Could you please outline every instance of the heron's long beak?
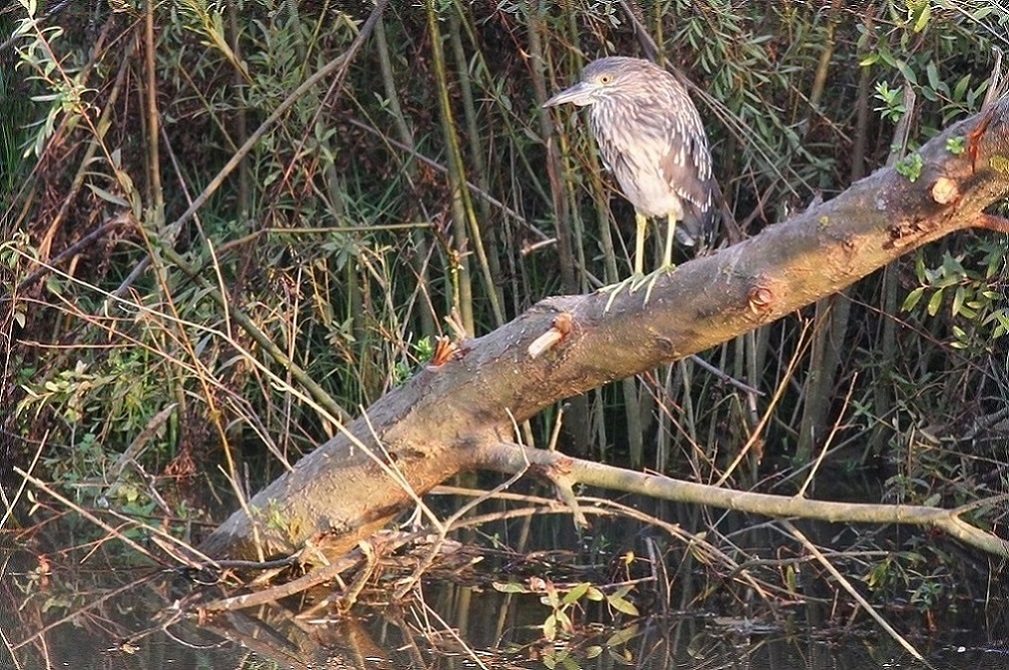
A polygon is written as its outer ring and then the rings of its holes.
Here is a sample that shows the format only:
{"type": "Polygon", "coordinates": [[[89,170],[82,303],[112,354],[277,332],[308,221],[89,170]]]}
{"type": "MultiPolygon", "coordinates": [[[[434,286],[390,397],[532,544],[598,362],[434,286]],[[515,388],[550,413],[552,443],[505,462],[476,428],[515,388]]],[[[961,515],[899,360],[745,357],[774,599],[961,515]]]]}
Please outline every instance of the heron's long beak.
{"type": "Polygon", "coordinates": [[[580,82],[556,94],[543,104],[543,107],[550,107],[568,103],[572,103],[579,106],[584,106],[592,103],[591,95],[595,89],[593,85],[586,82],[580,82]]]}

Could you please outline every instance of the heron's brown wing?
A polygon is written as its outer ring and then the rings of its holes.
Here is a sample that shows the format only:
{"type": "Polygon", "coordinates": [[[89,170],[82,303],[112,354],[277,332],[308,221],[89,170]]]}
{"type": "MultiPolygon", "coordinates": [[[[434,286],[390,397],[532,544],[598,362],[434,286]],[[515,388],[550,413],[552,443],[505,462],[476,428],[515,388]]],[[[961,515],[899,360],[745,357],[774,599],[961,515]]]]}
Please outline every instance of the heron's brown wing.
{"type": "Polygon", "coordinates": [[[664,154],[660,160],[660,168],[667,181],[680,197],[702,208],[710,206],[710,187],[708,183],[712,175],[710,155],[708,150],[705,132],[696,110],[688,100],[689,109],[682,109],[674,115],[665,118],[663,125],[664,154]]]}
{"type": "Polygon", "coordinates": [[[689,140],[677,131],[671,134],[670,148],[660,162],[663,176],[683,202],[684,215],[681,226],[682,232],[678,226],[677,236],[683,244],[694,245],[697,240],[708,236],[713,224],[712,189],[710,163],[706,146],[697,146],[697,142],[689,140]]]}
{"type": "Polygon", "coordinates": [[[698,245],[702,249],[710,246],[716,235],[716,230],[719,218],[719,211],[715,194],[717,186],[712,178],[708,186],[708,191],[711,195],[707,206],[703,207],[695,204],[686,198],[683,199],[684,206],[683,220],[676,230],[677,236],[680,242],[688,246],[698,245]],[[680,234],[682,229],[684,234],[680,234]]]}

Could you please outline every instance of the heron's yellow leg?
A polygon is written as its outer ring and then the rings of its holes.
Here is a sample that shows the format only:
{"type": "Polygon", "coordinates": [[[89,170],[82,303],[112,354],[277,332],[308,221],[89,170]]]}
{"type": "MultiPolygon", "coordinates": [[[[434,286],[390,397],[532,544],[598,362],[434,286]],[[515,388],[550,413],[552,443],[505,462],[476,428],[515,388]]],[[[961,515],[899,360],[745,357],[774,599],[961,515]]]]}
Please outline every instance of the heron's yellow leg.
{"type": "Polygon", "coordinates": [[[644,304],[648,303],[652,291],[655,283],[659,277],[675,269],[675,265],[672,261],[672,254],[675,237],[675,227],[677,220],[676,216],[670,214],[667,218],[667,230],[662,265],[654,272],[643,278],[636,288],[642,285],[647,285],[644,304]]]}
{"type": "Polygon", "coordinates": [[[636,233],[634,259],[634,270],[631,277],[599,289],[600,293],[610,293],[605,310],[608,311],[616,297],[623,289],[628,288],[632,293],[640,287],[643,277],[644,243],[647,230],[648,217],[636,211],[636,233]]]}
{"type": "Polygon", "coordinates": [[[647,230],[647,218],[641,212],[636,212],[636,233],[634,263],[634,274],[639,277],[643,275],[644,243],[647,230]]]}
{"type": "Polygon", "coordinates": [[[666,242],[663,254],[663,262],[660,269],[667,269],[673,267],[672,258],[672,254],[675,237],[675,233],[676,219],[672,214],[667,217],[668,222],[667,227],[666,242]]]}

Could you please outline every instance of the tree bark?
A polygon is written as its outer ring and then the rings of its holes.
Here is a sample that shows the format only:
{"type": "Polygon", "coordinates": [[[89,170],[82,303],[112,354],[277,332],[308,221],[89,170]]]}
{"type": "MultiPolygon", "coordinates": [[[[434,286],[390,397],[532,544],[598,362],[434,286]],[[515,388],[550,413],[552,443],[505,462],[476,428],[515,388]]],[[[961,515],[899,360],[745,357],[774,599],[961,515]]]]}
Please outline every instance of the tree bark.
{"type": "Polygon", "coordinates": [[[314,451],[249,501],[250,514],[236,512],[211,535],[200,549],[214,557],[251,558],[291,553],[310,541],[331,554],[342,554],[439,483],[464,470],[495,466],[481,459],[489,446],[511,441],[514,426],[557,401],[708,348],[774,320],[849,285],[909,251],[956,230],[973,226],[1009,231],[1006,220],[984,213],[985,208],[1009,195],[1009,103],[1004,99],[979,115],[958,123],[921,147],[922,169],[914,181],[887,167],[859,181],[836,198],[716,254],[685,263],[657,280],[646,305],[645,290],[558,297],[544,300],[513,321],[484,336],[460,343],[457,353],[442,365],[427,367],[366,410],[365,415],[343,428],[340,434],[314,451]],[[530,356],[529,344],[549,331],[556,334],[556,343],[537,357],[530,356]],[[965,136],[967,150],[955,155],[948,148],[947,139],[965,136]]]}

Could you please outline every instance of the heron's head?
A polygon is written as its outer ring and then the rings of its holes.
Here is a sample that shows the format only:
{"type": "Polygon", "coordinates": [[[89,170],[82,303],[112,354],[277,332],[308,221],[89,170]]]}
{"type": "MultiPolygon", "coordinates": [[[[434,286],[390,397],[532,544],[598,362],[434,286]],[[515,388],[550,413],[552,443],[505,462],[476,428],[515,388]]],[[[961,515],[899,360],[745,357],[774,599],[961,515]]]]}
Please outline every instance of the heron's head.
{"type": "Polygon", "coordinates": [[[607,99],[617,94],[632,95],[637,91],[648,91],[649,82],[654,82],[657,71],[660,75],[664,72],[649,61],[626,57],[606,57],[592,62],[583,70],[580,81],[576,84],[556,94],[543,104],[545,108],[570,103],[580,106],[590,105],[607,99]]]}

